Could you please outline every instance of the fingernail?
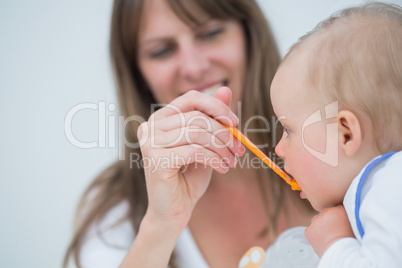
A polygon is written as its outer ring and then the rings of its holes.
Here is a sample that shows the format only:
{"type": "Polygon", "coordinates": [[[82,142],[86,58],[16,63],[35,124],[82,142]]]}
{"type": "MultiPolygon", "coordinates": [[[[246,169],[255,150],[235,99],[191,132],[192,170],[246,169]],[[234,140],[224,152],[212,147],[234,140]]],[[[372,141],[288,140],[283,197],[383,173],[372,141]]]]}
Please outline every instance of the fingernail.
{"type": "Polygon", "coordinates": [[[237,125],[239,123],[239,119],[230,109],[229,116],[229,117],[232,121],[234,125],[237,125]]]}

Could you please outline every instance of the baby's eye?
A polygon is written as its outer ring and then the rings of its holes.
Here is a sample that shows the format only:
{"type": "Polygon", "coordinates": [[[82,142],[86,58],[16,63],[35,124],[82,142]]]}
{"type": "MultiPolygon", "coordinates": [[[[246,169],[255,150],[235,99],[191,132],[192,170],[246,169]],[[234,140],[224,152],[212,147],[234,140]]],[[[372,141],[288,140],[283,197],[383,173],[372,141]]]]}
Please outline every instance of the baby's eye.
{"type": "Polygon", "coordinates": [[[283,132],[287,134],[288,136],[290,134],[290,130],[284,126],[282,126],[283,130],[283,132]]]}

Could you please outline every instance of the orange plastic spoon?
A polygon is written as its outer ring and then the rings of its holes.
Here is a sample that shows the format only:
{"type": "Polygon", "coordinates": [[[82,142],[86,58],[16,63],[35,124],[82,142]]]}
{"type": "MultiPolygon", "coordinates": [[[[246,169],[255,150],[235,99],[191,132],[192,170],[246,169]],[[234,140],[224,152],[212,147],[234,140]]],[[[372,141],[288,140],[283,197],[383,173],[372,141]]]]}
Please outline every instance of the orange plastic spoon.
{"type": "Polygon", "coordinates": [[[295,180],[291,178],[282,170],[270,159],[258,148],[243,134],[236,128],[223,124],[222,125],[224,126],[242,143],[249,149],[258,157],[272,169],[282,178],[290,185],[292,190],[301,190],[300,186],[299,186],[295,180]]]}

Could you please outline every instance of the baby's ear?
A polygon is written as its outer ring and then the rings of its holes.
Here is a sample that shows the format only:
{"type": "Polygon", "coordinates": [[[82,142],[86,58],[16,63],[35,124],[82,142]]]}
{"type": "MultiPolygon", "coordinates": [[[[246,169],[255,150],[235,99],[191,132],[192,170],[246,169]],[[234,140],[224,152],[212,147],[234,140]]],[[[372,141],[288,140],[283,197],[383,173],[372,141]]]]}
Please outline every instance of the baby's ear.
{"type": "Polygon", "coordinates": [[[339,133],[339,142],[341,149],[343,149],[345,154],[350,157],[354,155],[357,152],[361,145],[362,139],[361,126],[359,120],[353,112],[347,110],[343,110],[338,113],[339,133]]]}

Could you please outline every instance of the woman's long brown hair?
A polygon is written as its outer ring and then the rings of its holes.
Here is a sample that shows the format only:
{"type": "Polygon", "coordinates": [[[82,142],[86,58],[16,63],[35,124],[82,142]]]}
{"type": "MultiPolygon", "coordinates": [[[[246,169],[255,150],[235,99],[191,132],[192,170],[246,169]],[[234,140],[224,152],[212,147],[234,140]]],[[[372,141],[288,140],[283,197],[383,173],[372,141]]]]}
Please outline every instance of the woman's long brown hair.
{"type": "MultiPolygon", "coordinates": [[[[247,47],[247,71],[242,98],[241,115],[241,122],[245,123],[251,116],[260,116],[270,120],[275,119],[271,104],[269,88],[275,72],[280,62],[280,57],[275,40],[266,20],[257,3],[253,0],[166,0],[178,17],[187,22],[198,23],[198,17],[194,10],[201,10],[212,17],[224,20],[233,19],[241,22],[245,32],[247,47]]],[[[121,202],[126,200],[129,204],[129,211],[122,220],[129,220],[133,226],[133,230],[137,233],[148,204],[144,173],[143,168],[130,168],[130,154],[141,154],[140,148],[125,148],[126,160],[120,160],[101,173],[89,187],[84,194],[77,211],[75,231],[64,260],[64,267],[66,267],[71,256],[79,268],[80,252],[84,241],[84,237],[90,227],[100,221],[108,211],[121,202]],[[94,190],[97,194],[88,204],[88,194],[94,190]],[[81,213],[84,207],[87,213],[81,213]]],[[[126,118],[136,114],[146,119],[151,115],[151,105],[156,102],[137,65],[137,40],[143,5],[145,0],[115,0],[113,8],[110,44],[110,49],[118,95],[121,114],[126,118]]],[[[268,223],[267,229],[270,235],[271,241],[275,238],[277,217],[282,208],[283,191],[290,191],[289,187],[272,172],[267,174],[267,169],[258,169],[258,178],[267,213],[268,223]],[[270,177],[270,188],[266,186],[267,177],[270,177]],[[267,198],[268,194],[273,197],[269,203],[267,198]]],[[[275,137],[280,138],[281,134],[273,124],[270,132],[252,133],[248,136],[254,143],[268,145],[262,150],[268,155],[273,155],[275,143],[275,137]]],[[[140,122],[132,121],[126,128],[126,139],[133,143],[137,141],[136,132],[140,122]]],[[[260,120],[253,120],[247,127],[257,129],[266,129],[266,125],[260,120]]],[[[176,267],[173,254],[169,264],[172,268],[176,267]]]]}

